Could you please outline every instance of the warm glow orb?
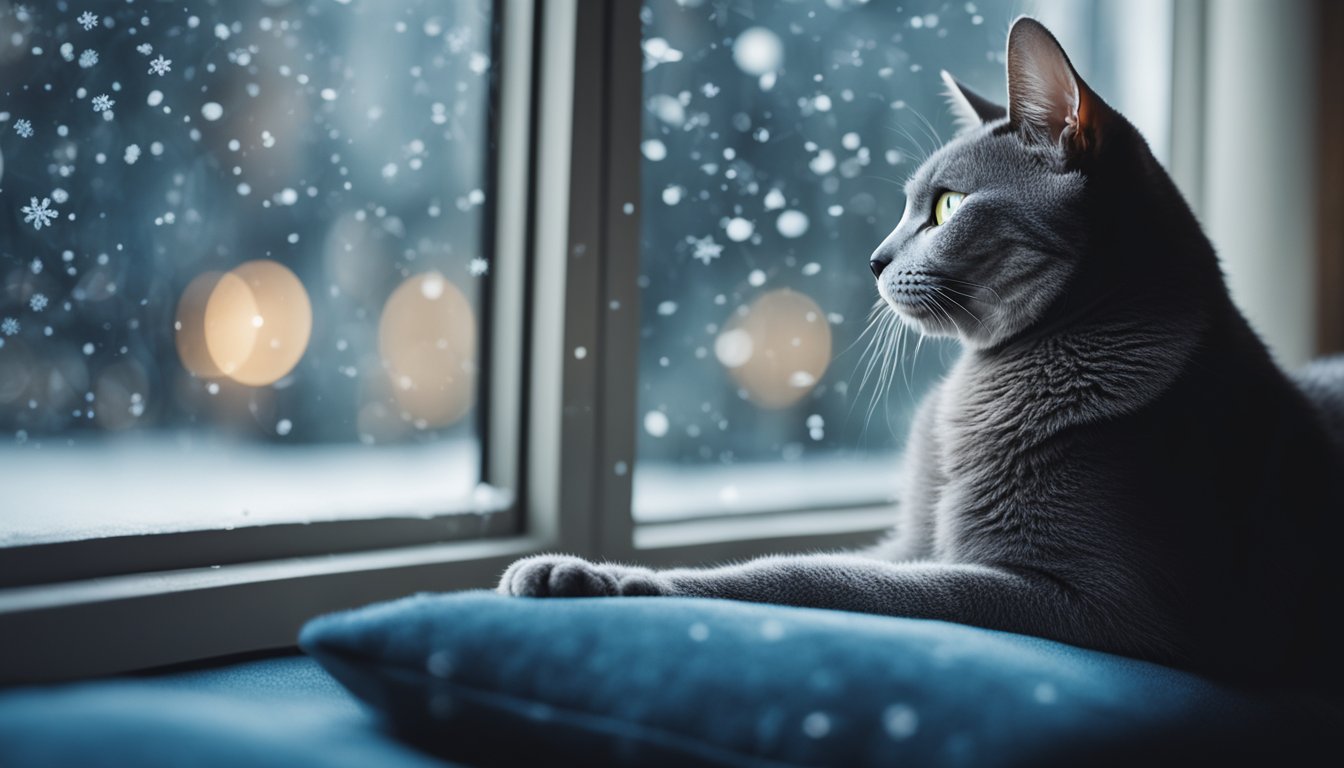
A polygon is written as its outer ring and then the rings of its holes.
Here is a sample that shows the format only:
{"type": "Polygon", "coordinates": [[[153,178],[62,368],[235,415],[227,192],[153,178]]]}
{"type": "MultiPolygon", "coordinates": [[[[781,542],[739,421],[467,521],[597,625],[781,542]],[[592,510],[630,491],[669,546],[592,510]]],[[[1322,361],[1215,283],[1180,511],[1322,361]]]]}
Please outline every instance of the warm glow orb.
{"type": "Polygon", "coordinates": [[[244,385],[256,387],[272,384],[292,371],[306,350],[312,331],[312,311],[307,292],[292,271],[273,260],[248,261],[227,273],[206,272],[193,279],[184,290],[177,307],[175,327],[175,344],[182,363],[193,375],[202,378],[230,378],[244,385]]]}
{"type": "Polygon", "coordinates": [[[206,307],[206,333],[207,345],[215,362],[226,375],[240,383],[251,386],[269,385],[289,374],[305,354],[312,330],[312,310],[308,295],[298,277],[285,266],[270,260],[248,261],[231,270],[215,289],[206,307]],[[253,338],[249,354],[243,351],[249,336],[253,338]],[[247,301],[244,292],[251,295],[251,303],[247,301]],[[240,291],[236,280],[243,284],[240,291]]]}
{"type": "Polygon", "coordinates": [[[205,309],[211,295],[224,273],[212,271],[200,274],[187,285],[177,305],[174,340],[180,358],[185,368],[195,376],[202,378],[216,378],[222,376],[222,372],[212,359],[206,345],[205,326],[205,309]]]}
{"type": "Polygon", "coordinates": [[[808,394],[825,373],[831,359],[832,341],[829,324],[822,309],[807,295],[788,289],[769,291],[734,313],[726,324],[715,345],[716,355],[753,403],[763,408],[776,409],[791,406],[808,394]]]}
{"type": "Polygon", "coordinates": [[[257,345],[259,331],[252,321],[260,312],[256,299],[245,281],[233,273],[223,273],[211,289],[204,308],[202,327],[207,353],[217,373],[207,375],[232,377],[250,358],[257,345]]]}
{"type": "Polygon", "coordinates": [[[476,369],[476,321],[469,302],[461,290],[437,271],[411,276],[395,289],[384,306],[379,325],[379,352],[388,375],[393,398],[416,427],[424,428],[447,425],[461,418],[473,404],[476,369]]]}

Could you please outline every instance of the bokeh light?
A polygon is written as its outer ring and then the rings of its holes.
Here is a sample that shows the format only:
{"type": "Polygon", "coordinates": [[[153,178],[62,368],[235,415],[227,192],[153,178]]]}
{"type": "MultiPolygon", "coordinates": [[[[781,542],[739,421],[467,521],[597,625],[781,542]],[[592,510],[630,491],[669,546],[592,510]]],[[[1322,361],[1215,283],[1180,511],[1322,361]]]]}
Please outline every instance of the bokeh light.
{"type": "Polygon", "coordinates": [[[184,290],[177,306],[174,341],[180,359],[186,369],[198,378],[216,378],[222,376],[222,372],[212,359],[206,346],[205,325],[205,309],[212,293],[225,273],[211,271],[200,274],[190,282],[184,290]]]}
{"type": "Polygon", "coordinates": [[[416,427],[421,429],[447,425],[461,418],[471,408],[475,386],[476,364],[476,320],[467,299],[460,289],[438,272],[429,272],[409,277],[395,289],[385,304],[379,324],[379,351],[390,381],[391,391],[396,402],[416,427]]]}
{"type": "Polygon", "coordinates": [[[227,377],[247,386],[257,387],[273,383],[291,372],[306,351],[312,328],[312,311],[307,292],[291,270],[273,261],[258,260],[245,263],[227,273],[208,272],[194,278],[184,291],[177,308],[175,343],[182,363],[195,376],[203,378],[227,377]]]}
{"type": "Polygon", "coordinates": [[[831,359],[832,341],[830,328],[826,316],[817,303],[805,294],[787,288],[765,293],[749,305],[739,308],[726,323],[715,344],[715,354],[755,405],[770,409],[785,408],[797,402],[810,392],[825,373],[831,359]]]}
{"type": "MultiPolygon", "coordinates": [[[[245,325],[255,329],[255,341],[251,353],[231,373],[218,356],[215,361],[237,382],[252,386],[268,385],[284,377],[296,366],[306,350],[312,329],[312,309],[306,290],[293,272],[276,261],[258,260],[244,263],[229,273],[243,281],[252,294],[257,309],[251,318],[237,312],[241,305],[232,306],[228,329],[221,325],[221,333],[241,338],[246,334],[245,325]]],[[[211,308],[225,281],[221,282],[206,309],[207,344],[213,352],[215,345],[210,323],[211,308]]]]}

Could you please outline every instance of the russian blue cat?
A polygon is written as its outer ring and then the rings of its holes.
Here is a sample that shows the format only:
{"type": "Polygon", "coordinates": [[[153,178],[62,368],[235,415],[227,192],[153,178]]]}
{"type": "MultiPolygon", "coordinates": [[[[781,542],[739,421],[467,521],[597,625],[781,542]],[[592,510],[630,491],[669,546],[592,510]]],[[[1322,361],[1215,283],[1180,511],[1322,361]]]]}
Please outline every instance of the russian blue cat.
{"type": "Polygon", "coordinates": [[[964,350],[950,372],[920,405],[907,446],[898,524],[886,540],[869,550],[844,554],[776,556],[715,568],[660,571],[548,554],[519,560],[506,571],[498,590],[515,596],[692,595],[947,620],[1048,638],[1250,681],[1301,681],[1326,654],[1326,638],[1344,587],[1333,562],[1341,545],[1344,420],[1344,361],[1317,362],[1296,383],[1280,371],[1229,297],[1213,248],[1184,200],[1134,127],[1087,86],[1052,35],[1036,21],[1022,17],[1011,28],[1007,51],[1008,106],[995,105],[943,74],[963,132],[930,157],[907,184],[905,214],[870,258],[879,293],[893,311],[924,334],[957,336],[964,350]]]}

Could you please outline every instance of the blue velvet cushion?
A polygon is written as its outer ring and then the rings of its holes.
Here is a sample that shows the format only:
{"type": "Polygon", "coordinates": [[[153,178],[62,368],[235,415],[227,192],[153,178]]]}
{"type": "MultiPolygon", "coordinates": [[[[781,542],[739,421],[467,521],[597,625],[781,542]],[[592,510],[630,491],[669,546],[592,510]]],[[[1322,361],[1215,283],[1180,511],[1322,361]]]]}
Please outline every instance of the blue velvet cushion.
{"type": "Polygon", "coordinates": [[[1241,694],[1172,669],[1032,638],[944,623],[710,600],[671,598],[530,599],[463,593],[419,596],[319,618],[303,629],[300,644],[355,693],[386,713],[405,735],[446,756],[478,764],[822,766],[1111,764],[1275,755],[1283,747],[1306,748],[1322,722],[1293,704],[1241,694]]]}
{"type": "Polygon", "coordinates": [[[0,766],[7,768],[239,768],[445,768],[445,763],[390,738],[366,709],[309,658],[293,656],[160,676],[17,690],[0,693],[0,766]]]}

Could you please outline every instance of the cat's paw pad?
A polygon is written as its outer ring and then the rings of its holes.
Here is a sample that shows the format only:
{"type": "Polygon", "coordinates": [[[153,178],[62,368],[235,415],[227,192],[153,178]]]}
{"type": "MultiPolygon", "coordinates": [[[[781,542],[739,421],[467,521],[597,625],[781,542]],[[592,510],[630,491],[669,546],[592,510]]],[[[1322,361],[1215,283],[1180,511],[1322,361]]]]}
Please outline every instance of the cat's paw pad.
{"type": "Polygon", "coordinates": [[[522,559],[514,563],[505,571],[497,590],[501,594],[513,596],[546,597],[584,597],[652,595],[665,594],[654,572],[645,569],[605,564],[595,564],[576,557],[552,555],[539,555],[522,559]]]}

